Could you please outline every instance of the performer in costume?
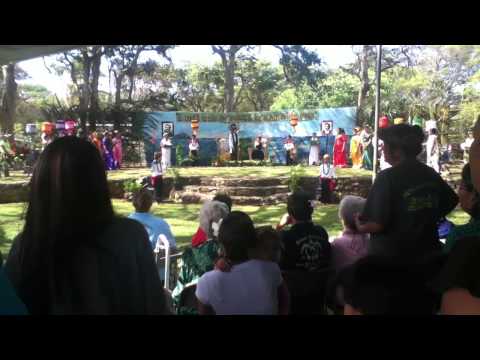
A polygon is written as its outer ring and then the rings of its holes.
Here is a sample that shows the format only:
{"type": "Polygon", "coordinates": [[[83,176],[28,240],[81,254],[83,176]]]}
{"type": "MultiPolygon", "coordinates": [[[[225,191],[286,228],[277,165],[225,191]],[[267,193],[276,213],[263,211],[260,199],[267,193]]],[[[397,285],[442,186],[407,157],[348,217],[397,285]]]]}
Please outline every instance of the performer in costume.
{"type": "Polygon", "coordinates": [[[362,147],[362,143],[360,133],[361,129],[359,127],[355,127],[354,130],[354,134],[351,139],[350,144],[350,155],[352,162],[352,167],[356,169],[357,169],[361,168],[362,164],[362,158],[363,154],[362,147]]]}
{"type": "Polygon", "coordinates": [[[464,153],[463,156],[463,160],[464,164],[467,164],[469,161],[469,151],[472,144],[474,140],[473,133],[472,131],[468,131],[468,136],[465,140],[460,146],[464,153]]]}
{"type": "Polygon", "coordinates": [[[238,134],[239,130],[236,125],[237,124],[231,124],[229,133],[228,138],[228,143],[230,156],[230,160],[234,160],[237,161],[238,159],[238,151],[239,143],[238,134]]]}
{"type": "Polygon", "coordinates": [[[435,128],[431,128],[429,132],[429,135],[427,141],[427,165],[431,167],[438,173],[440,172],[439,163],[439,147],[437,133],[437,129],[435,128]]]}
{"type": "Polygon", "coordinates": [[[105,132],[104,137],[102,141],[103,147],[103,151],[105,163],[105,166],[107,170],[115,170],[115,165],[113,155],[113,148],[112,137],[111,133],[107,132],[105,132]]]}
{"type": "Polygon", "coordinates": [[[314,132],[310,140],[310,146],[309,161],[309,165],[318,165],[319,163],[320,142],[318,136],[317,138],[316,132],[314,132]]]}
{"type": "Polygon", "coordinates": [[[341,128],[338,129],[338,134],[336,137],[334,145],[333,156],[334,157],[333,164],[334,166],[343,168],[347,166],[346,151],[346,145],[348,140],[344,130],[341,128]]]}
{"type": "Polygon", "coordinates": [[[330,162],[330,157],[328,154],[324,154],[322,163],[320,166],[320,196],[319,200],[323,203],[327,204],[332,202],[332,193],[336,186],[335,179],[336,177],[335,172],[335,168],[330,162]]]}
{"type": "Polygon", "coordinates": [[[155,190],[155,200],[159,203],[161,202],[162,194],[163,177],[162,160],[162,155],[159,151],[154,154],[154,159],[152,162],[151,172],[152,170],[151,182],[152,186],[155,190]]]}
{"type": "Polygon", "coordinates": [[[94,132],[93,132],[90,139],[92,143],[96,146],[103,160],[104,157],[103,153],[104,153],[103,149],[102,136],[100,133],[94,132]]]}
{"type": "Polygon", "coordinates": [[[170,133],[166,132],[165,132],[162,139],[160,144],[162,156],[162,165],[165,172],[171,165],[171,153],[172,143],[170,133]]]}
{"type": "Polygon", "coordinates": [[[113,154],[115,162],[116,169],[120,169],[122,165],[123,155],[123,149],[122,138],[121,134],[117,131],[116,130],[115,135],[113,141],[113,154]]]}
{"type": "Polygon", "coordinates": [[[291,135],[288,135],[287,139],[284,144],[284,147],[286,151],[286,166],[294,164],[295,156],[295,145],[293,139],[291,135]]]}
{"type": "Polygon", "coordinates": [[[252,159],[255,160],[264,160],[264,155],[262,137],[260,136],[258,136],[255,141],[254,144],[254,150],[252,154],[252,159]]]}
{"type": "Polygon", "coordinates": [[[194,165],[196,165],[198,164],[198,160],[199,154],[198,155],[199,149],[199,143],[196,137],[197,136],[193,134],[191,139],[189,143],[189,151],[190,159],[191,157],[194,161],[194,165]]]}
{"type": "Polygon", "coordinates": [[[369,126],[367,125],[366,125],[363,130],[361,134],[362,141],[363,155],[362,164],[362,168],[369,170],[373,170],[373,148],[372,141],[373,135],[369,126]]]}

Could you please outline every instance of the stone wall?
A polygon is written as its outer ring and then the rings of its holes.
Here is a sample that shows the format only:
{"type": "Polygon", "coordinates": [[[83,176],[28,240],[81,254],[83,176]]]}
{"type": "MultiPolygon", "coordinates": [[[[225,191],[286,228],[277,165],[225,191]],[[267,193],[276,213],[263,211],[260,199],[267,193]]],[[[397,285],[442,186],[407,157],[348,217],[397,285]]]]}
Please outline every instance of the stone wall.
{"type": "MultiPolygon", "coordinates": [[[[337,204],[343,196],[348,195],[353,195],[360,196],[366,198],[371,187],[372,182],[370,177],[347,177],[336,179],[337,186],[334,192],[334,200],[337,204]]],[[[313,197],[318,193],[319,183],[319,178],[315,177],[305,177],[300,180],[300,185],[305,192],[311,193],[313,197]]]]}

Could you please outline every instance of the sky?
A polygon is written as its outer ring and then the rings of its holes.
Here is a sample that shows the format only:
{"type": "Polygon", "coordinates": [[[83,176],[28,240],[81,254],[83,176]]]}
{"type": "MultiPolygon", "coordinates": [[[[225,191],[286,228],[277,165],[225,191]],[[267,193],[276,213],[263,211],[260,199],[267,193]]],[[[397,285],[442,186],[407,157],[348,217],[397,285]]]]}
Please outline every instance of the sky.
{"type": "MultiPolygon", "coordinates": [[[[67,87],[71,82],[68,73],[62,76],[58,76],[49,72],[45,66],[45,63],[50,65],[56,56],[41,58],[37,58],[25,61],[19,63],[19,66],[29,74],[30,78],[19,82],[21,84],[37,84],[42,85],[60,98],[65,98],[67,93],[67,87]]],[[[210,45],[180,45],[173,49],[169,53],[175,66],[179,67],[191,64],[211,65],[220,59],[218,55],[212,53],[210,45]]],[[[353,53],[350,45],[307,45],[306,47],[317,52],[322,60],[323,59],[328,67],[333,69],[353,61],[353,53]]],[[[274,64],[278,64],[280,55],[278,50],[271,46],[266,45],[258,46],[257,55],[258,59],[268,60],[274,64]]],[[[99,84],[99,90],[109,91],[108,69],[105,61],[102,61],[101,72],[107,76],[101,78],[99,84]]],[[[159,56],[151,52],[146,52],[140,58],[141,62],[149,58],[159,60],[159,56]]]]}

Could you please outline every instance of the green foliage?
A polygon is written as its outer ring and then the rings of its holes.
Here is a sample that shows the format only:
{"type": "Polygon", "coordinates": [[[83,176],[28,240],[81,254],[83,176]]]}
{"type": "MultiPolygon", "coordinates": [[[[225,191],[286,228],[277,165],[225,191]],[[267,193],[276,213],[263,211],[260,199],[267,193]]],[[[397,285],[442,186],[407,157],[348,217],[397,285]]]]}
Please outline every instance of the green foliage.
{"type": "Polygon", "coordinates": [[[299,165],[292,166],[290,167],[289,176],[287,183],[291,192],[293,192],[297,191],[301,189],[300,184],[301,178],[306,176],[306,167],[303,165],[299,164],[299,165]]]}
{"type": "Polygon", "coordinates": [[[182,145],[178,144],[176,147],[176,164],[180,165],[182,162],[184,158],[184,149],[182,145]]]}
{"type": "Polygon", "coordinates": [[[123,183],[123,188],[126,193],[134,193],[138,191],[142,188],[142,186],[137,180],[131,179],[133,180],[128,180],[123,183]]]}

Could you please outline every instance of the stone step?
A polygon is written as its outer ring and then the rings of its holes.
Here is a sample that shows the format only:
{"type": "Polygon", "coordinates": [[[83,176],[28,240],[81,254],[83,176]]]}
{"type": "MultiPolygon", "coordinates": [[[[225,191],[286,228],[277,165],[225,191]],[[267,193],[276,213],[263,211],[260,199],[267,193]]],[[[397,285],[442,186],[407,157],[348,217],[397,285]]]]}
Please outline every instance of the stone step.
{"type": "MultiPolygon", "coordinates": [[[[287,193],[283,193],[270,196],[260,197],[262,196],[231,196],[234,205],[249,205],[258,206],[265,205],[282,204],[286,203],[287,198],[289,194],[287,193]]],[[[195,193],[182,191],[174,191],[171,196],[172,200],[177,203],[190,204],[203,203],[204,201],[213,199],[214,194],[195,193]]]]}
{"type": "Polygon", "coordinates": [[[190,185],[184,187],[183,190],[188,193],[201,193],[208,194],[225,193],[231,196],[258,196],[262,197],[269,196],[277,194],[284,194],[289,192],[289,189],[287,185],[283,185],[262,187],[230,187],[202,186],[194,186],[190,185]]]}
{"type": "Polygon", "coordinates": [[[210,177],[205,177],[200,179],[200,184],[204,186],[229,187],[252,187],[273,186],[277,186],[284,185],[288,182],[288,177],[266,178],[259,178],[255,179],[249,178],[232,178],[210,177]]]}

